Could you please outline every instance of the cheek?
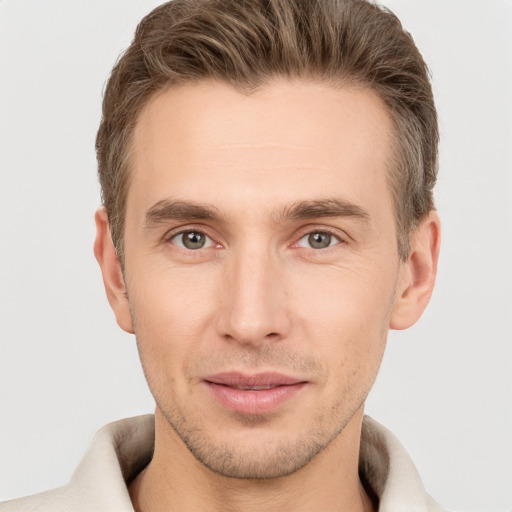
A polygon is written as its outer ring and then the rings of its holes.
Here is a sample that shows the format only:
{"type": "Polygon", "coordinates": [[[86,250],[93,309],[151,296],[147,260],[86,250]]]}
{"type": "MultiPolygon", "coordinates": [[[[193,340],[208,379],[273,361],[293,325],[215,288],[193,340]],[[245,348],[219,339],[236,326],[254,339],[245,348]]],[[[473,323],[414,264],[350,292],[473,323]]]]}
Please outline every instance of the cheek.
{"type": "Polygon", "coordinates": [[[295,292],[291,309],[296,311],[295,324],[302,332],[302,337],[311,344],[316,353],[322,353],[334,371],[356,371],[358,366],[380,362],[387,336],[395,279],[392,272],[383,275],[362,268],[349,270],[336,268],[328,270],[324,268],[306,275],[297,271],[294,288],[295,292]]]}
{"type": "Polygon", "coordinates": [[[127,283],[130,302],[141,358],[146,360],[146,364],[168,368],[172,365],[184,365],[193,355],[207,336],[218,301],[214,283],[214,276],[208,276],[202,273],[200,278],[192,268],[152,268],[146,265],[144,275],[131,274],[132,278],[127,283]]]}
{"type": "Polygon", "coordinates": [[[346,329],[352,327],[357,330],[364,331],[378,325],[389,316],[396,283],[396,273],[389,269],[380,271],[366,267],[344,268],[340,267],[316,268],[307,272],[299,270],[290,275],[290,282],[295,281],[290,288],[293,292],[294,298],[299,308],[307,314],[307,318],[314,319],[321,324],[330,325],[337,328],[345,326],[346,329]]]}

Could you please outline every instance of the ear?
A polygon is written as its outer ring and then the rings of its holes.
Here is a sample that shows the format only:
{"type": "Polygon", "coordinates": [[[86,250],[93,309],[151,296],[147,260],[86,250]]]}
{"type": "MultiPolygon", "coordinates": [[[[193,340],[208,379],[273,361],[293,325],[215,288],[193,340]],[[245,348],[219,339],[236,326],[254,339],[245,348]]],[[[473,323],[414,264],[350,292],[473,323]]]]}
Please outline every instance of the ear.
{"type": "Polygon", "coordinates": [[[131,313],[128,301],[124,279],[120,262],[112,241],[106,210],[101,206],[96,212],[95,216],[96,230],[96,237],[94,245],[94,254],[100,266],[107,297],[111,307],[115,314],[118,325],[125,331],[131,334],[134,333],[131,313]]]}
{"type": "Polygon", "coordinates": [[[410,244],[410,256],[406,262],[401,263],[399,282],[390,321],[390,328],[400,330],[411,326],[419,319],[426,307],[431,297],[436,277],[441,235],[439,217],[435,211],[431,211],[428,215],[411,235],[410,244]]]}

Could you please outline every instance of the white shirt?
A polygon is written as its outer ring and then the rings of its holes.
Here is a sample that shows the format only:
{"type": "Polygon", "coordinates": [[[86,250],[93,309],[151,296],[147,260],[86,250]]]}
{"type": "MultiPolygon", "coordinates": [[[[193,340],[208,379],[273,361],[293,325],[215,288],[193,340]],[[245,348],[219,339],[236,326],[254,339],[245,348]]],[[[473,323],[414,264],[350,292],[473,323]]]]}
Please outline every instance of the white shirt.
{"type": "MultiPolygon", "coordinates": [[[[126,482],[131,480],[149,461],[153,453],[154,439],[154,415],[146,415],[122,420],[106,425],[97,433],[84,457],[74,473],[69,484],[53,490],[27,497],[0,503],[0,512],[133,512],[126,482]]],[[[361,444],[360,469],[375,493],[379,498],[379,512],[444,512],[439,506],[425,491],[417,471],[408,455],[394,435],[367,415],[363,423],[361,444]]]]}

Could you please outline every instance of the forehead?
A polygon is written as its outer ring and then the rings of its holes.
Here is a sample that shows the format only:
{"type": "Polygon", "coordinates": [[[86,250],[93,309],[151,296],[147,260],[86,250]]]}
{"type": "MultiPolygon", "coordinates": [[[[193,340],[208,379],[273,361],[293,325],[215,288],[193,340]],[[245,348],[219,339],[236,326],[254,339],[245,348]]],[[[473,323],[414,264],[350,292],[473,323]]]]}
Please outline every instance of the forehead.
{"type": "Polygon", "coordinates": [[[162,91],[151,100],[141,112],[135,128],[131,155],[133,174],[127,204],[128,208],[136,200],[140,207],[148,207],[167,196],[208,202],[223,201],[228,206],[233,199],[233,187],[237,188],[241,201],[257,203],[303,200],[310,196],[350,196],[350,200],[371,201],[367,195],[369,183],[388,194],[386,170],[391,154],[392,124],[386,106],[372,90],[357,88],[335,88],[324,84],[279,79],[251,94],[244,94],[224,83],[210,82],[184,85],[162,91]]]}

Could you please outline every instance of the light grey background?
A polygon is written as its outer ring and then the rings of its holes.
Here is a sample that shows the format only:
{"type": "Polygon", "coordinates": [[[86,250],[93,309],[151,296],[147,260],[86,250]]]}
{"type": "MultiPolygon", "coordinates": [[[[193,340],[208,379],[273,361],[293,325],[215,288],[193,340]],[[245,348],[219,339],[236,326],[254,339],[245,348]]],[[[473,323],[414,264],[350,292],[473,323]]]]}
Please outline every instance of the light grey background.
{"type": "MultiPolygon", "coordinates": [[[[151,0],[0,0],[0,285],[0,499],[12,498],[65,484],[95,431],[104,423],[123,417],[152,411],[152,400],[139,367],[134,339],[119,330],[104,296],[99,270],[92,254],[94,210],[99,203],[94,146],[103,84],[116,57],[129,43],[137,21],[159,2],[151,0]]],[[[392,333],[384,363],[366,410],[396,433],[412,455],[429,492],[447,508],[472,512],[512,510],[512,13],[511,0],[391,0],[386,3],[395,10],[415,38],[433,72],[442,132],[441,161],[437,200],[443,223],[443,244],[436,292],[424,318],[408,332],[392,333]]]]}

